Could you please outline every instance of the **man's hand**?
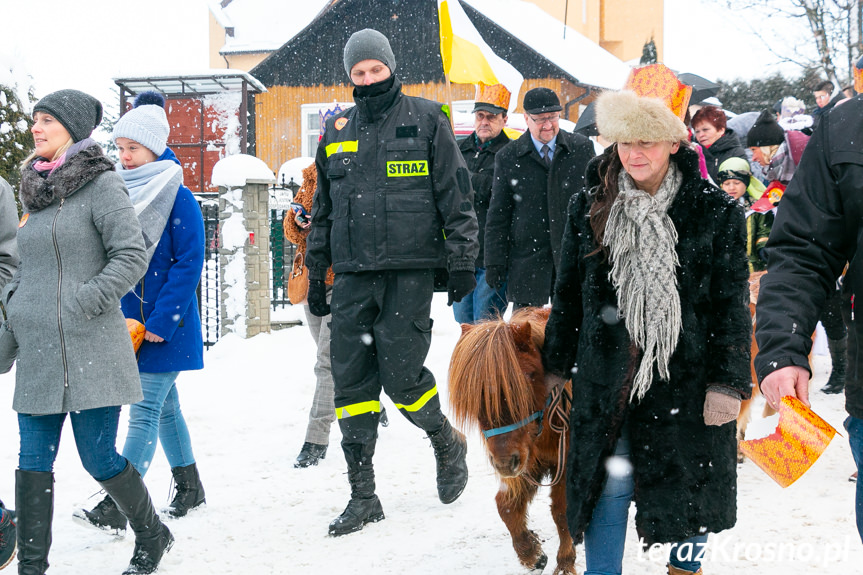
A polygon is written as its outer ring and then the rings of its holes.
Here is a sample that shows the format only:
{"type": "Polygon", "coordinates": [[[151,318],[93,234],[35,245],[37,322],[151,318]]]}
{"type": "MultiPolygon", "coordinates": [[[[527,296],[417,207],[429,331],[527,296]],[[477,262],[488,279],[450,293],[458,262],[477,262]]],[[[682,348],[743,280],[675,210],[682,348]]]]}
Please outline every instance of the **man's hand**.
{"type": "Polygon", "coordinates": [[[476,279],[473,271],[455,271],[449,273],[449,278],[447,283],[448,299],[447,305],[450,306],[455,302],[461,302],[462,299],[473,291],[476,286],[476,279]]]}
{"type": "Polygon", "coordinates": [[[494,289],[500,289],[503,285],[505,278],[505,269],[501,266],[489,266],[486,268],[485,279],[487,284],[494,289]]]}
{"type": "Polygon", "coordinates": [[[772,408],[778,410],[781,398],[787,395],[794,396],[806,405],[810,407],[809,397],[809,372],[804,368],[796,366],[787,366],[771,373],[763,379],[760,385],[761,393],[772,408]]]}
{"type": "Polygon", "coordinates": [[[326,303],[326,285],[324,280],[310,280],[307,296],[307,301],[311,314],[317,317],[324,317],[331,314],[331,306],[326,303]]]}

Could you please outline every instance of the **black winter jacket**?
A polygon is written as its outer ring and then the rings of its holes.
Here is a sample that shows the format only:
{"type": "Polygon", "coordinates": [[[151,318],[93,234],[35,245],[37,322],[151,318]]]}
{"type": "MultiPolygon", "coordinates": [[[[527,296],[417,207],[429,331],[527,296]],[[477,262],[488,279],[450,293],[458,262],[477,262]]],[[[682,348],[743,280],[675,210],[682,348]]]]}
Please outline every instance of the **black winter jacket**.
{"type": "Polygon", "coordinates": [[[550,169],[545,165],[534,145],[528,131],[505,147],[496,155],[494,181],[485,232],[485,266],[502,266],[508,270],[507,300],[521,304],[545,305],[551,295],[553,274],[560,260],[561,240],[566,219],[566,209],[571,196],[583,189],[586,166],[594,154],[594,146],[588,138],[560,130],[557,136],[555,151],[550,169]]]}
{"type": "Polygon", "coordinates": [[[719,171],[719,166],[726,160],[732,157],[738,157],[748,161],[745,151],[740,144],[739,139],[734,131],[727,127],[725,133],[719,138],[709,147],[702,147],[708,172],[713,182],[719,185],[718,175],[719,171]]]}
{"type": "Polygon", "coordinates": [[[478,231],[469,174],[459,150],[448,119],[438,102],[403,95],[398,78],[393,78],[392,87],[383,95],[355,99],[357,105],[329,119],[316,155],[317,185],[312,211],[312,229],[307,242],[307,263],[310,279],[324,280],[331,264],[335,273],[398,269],[446,268],[450,271],[473,271],[478,249],[478,231]]]}
{"type": "Polygon", "coordinates": [[[567,517],[570,533],[579,541],[583,536],[607,477],[605,460],[612,455],[624,422],[629,424],[638,534],[648,543],[680,541],[703,532],[717,532],[732,527],[736,521],[736,430],[733,422],[720,426],[706,426],[702,418],[707,386],[725,386],[748,397],[751,390],[749,360],[751,325],[748,309],[748,275],[744,213],[732,198],[699,177],[697,153],[683,148],[672,157],[683,174],[683,183],[668,211],[679,236],[676,249],[680,264],[676,274],[682,314],[682,332],[669,364],[670,380],[663,381],[655,368],[652,385],[642,401],[629,402],[632,383],[640,361],[640,350],[632,343],[624,321],[617,320],[617,294],[609,279],[610,265],[598,248],[588,216],[599,182],[599,157],[588,167],[587,184],[590,191],[573,196],[563,237],[561,264],[545,334],[543,361],[546,370],[574,380],[567,465],[567,517]]]}
{"type": "Polygon", "coordinates": [[[849,329],[849,366],[846,377],[846,411],[855,418],[863,418],[863,380],[861,374],[863,327],[857,325],[854,309],[857,291],[863,292],[863,252],[856,254],[863,241],[863,97],[859,95],[835,107],[823,117],[806,147],[796,172],[782,198],[768,242],[768,274],[762,278],[757,309],[758,323],[756,333],[759,351],[754,361],[759,380],[777,369],[792,365],[809,369],[808,355],[811,348],[811,338],[829,292],[833,291],[846,263],[851,262],[843,284],[842,306],[844,319],[849,329]]]}
{"type": "Polygon", "coordinates": [[[474,193],[474,207],[477,218],[479,230],[479,251],[476,262],[476,267],[484,267],[484,233],[494,177],[494,161],[496,153],[512,141],[502,129],[500,134],[488,142],[486,146],[478,149],[475,132],[460,142],[459,146],[471,176],[471,182],[474,193]]]}

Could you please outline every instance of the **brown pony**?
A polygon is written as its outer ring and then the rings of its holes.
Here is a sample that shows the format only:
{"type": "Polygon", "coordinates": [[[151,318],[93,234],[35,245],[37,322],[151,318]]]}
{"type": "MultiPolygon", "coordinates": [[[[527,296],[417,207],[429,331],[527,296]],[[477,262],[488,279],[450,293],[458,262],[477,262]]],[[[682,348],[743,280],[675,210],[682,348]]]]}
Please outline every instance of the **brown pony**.
{"type": "MultiPolygon", "coordinates": [[[[498,512],[511,535],[514,548],[523,566],[542,571],[548,561],[538,538],[527,526],[527,510],[542,480],[551,477],[558,479],[551,487],[551,510],[560,541],[554,575],[575,575],[575,549],[566,522],[565,482],[559,480],[563,470],[563,456],[566,452],[566,423],[556,425],[547,402],[552,391],[546,387],[540,354],[549,310],[530,308],[516,312],[509,324],[500,319],[481,322],[474,325],[462,324],[462,335],[454,349],[449,371],[449,401],[454,421],[462,428],[479,428],[491,463],[501,483],[496,498],[498,512]]],[[[568,413],[568,404],[555,410],[555,414],[568,413]]],[[[566,383],[566,392],[571,395],[571,382],[566,383]]],[[[555,398],[563,390],[555,390],[555,398]]]]}

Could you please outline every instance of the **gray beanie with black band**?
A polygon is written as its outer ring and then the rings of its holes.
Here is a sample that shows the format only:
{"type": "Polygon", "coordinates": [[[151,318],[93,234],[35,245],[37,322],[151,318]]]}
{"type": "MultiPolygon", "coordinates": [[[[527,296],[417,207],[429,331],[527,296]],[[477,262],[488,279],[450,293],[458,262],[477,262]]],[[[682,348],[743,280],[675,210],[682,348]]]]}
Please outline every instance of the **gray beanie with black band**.
{"type": "Polygon", "coordinates": [[[368,59],[377,60],[385,64],[391,72],[395,72],[396,62],[388,38],[378,31],[368,28],[353,33],[345,45],[343,58],[346,72],[350,76],[352,68],[358,63],[368,59]]]}
{"type": "Polygon", "coordinates": [[[32,111],[48,113],[60,122],[66,128],[75,144],[89,137],[96,126],[100,124],[102,117],[102,104],[95,98],[81,91],[70,89],[66,89],[51,93],[39,100],[32,111]]]}

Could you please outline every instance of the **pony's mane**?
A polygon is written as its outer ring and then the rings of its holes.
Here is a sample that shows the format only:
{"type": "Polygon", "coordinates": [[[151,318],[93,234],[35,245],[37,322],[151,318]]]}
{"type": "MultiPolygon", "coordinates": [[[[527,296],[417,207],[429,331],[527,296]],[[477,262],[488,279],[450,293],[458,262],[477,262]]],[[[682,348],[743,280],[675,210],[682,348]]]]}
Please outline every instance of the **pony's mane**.
{"type": "Polygon", "coordinates": [[[505,415],[510,424],[528,417],[535,409],[532,389],[518,362],[519,353],[512,331],[513,326],[530,325],[531,342],[536,349],[541,349],[544,342],[544,330],[548,315],[547,311],[527,309],[515,313],[510,324],[499,318],[478,323],[462,335],[454,348],[449,371],[449,398],[452,415],[456,425],[462,428],[479,427],[478,415],[483,414],[493,423],[500,423],[505,415]]]}

